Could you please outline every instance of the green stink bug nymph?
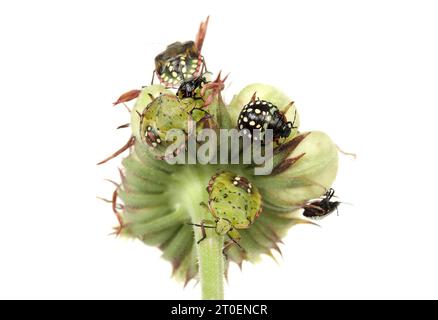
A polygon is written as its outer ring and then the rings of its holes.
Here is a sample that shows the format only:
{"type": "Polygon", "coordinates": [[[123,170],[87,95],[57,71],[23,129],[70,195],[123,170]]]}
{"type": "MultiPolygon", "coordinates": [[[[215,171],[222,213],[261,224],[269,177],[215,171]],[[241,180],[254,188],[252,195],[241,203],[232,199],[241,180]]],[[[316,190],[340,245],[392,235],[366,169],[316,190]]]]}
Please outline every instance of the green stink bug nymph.
{"type": "Polygon", "coordinates": [[[141,117],[140,126],[140,136],[144,144],[148,145],[151,153],[158,159],[167,159],[177,156],[185,145],[186,139],[192,132],[192,127],[190,123],[192,120],[191,114],[182,106],[179,100],[175,95],[167,94],[162,94],[155,98],[151,96],[152,102],[144,109],[143,113],[139,115],[141,117]],[[176,134],[169,136],[168,134],[171,130],[176,133],[179,132],[186,137],[180,137],[180,142],[176,144],[178,137],[176,134]]]}
{"type": "Polygon", "coordinates": [[[250,183],[245,177],[237,175],[231,172],[223,172],[212,177],[208,185],[207,189],[209,196],[207,207],[215,221],[204,220],[199,224],[194,224],[202,229],[202,237],[198,243],[206,238],[205,228],[214,228],[216,233],[220,235],[227,235],[231,240],[224,245],[223,251],[224,256],[231,245],[235,244],[238,245],[241,237],[237,230],[249,228],[262,211],[262,203],[261,196],[257,188],[250,183]]]}

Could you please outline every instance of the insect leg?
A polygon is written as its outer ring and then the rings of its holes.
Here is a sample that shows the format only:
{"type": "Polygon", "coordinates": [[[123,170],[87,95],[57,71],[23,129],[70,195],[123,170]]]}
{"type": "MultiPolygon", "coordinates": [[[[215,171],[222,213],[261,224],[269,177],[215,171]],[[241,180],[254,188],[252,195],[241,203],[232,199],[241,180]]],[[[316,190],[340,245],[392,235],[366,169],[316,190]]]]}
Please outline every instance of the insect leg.
{"type": "Polygon", "coordinates": [[[330,188],[327,192],[326,196],[328,199],[329,200],[334,196],[335,190],[332,188],[330,188]]]}
{"type": "Polygon", "coordinates": [[[295,126],[294,126],[296,119],[297,111],[295,108],[294,117],[294,118],[292,122],[288,121],[290,122],[287,122],[291,124],[291,127],[289,128],[294,129],[299,128],[295,126]]]}
{"type": "Polygon", "coordinates": [[[241,238],[240,234],[238,233],[236,229],[232,228],[227,234],[230,239],[230,241],[226,242],[223,248],[222,252],[225,258],[228,259],[227,253],[226,252],[232,247],[230,246],[237,245],[240,249],[244,249],[240,246],[239,242],[241,238]]]}
{"type": "Polygon", "coordinates": [[[206,239],[207,235],[206,234],[206,228],[216,228],[213,226],[209,226],[204,224],[207,223],[211,223],[209,222],[211,221],[203,219],[200,224],[196,224],[188,223],[190,225],[196,226],[201,228],[202,237],[197,241],[197,245],[198,244],[202,241],[206,239]]]}
{"type": "Polygon", "coordinates": [[[151,84],[152,86],[154,82],[155,73],[155,70],[154,70],[152,75],[151,84]]]}
{"type": "Polygon", "coordinates": [[[207,209],[209,209],[208,205],[204,202],[203,201],[198,204],[205,209],[209,210],[207,209]]]}
{"type": "Polygon", "coordinates": [[[243,249],[238,242],[234,239],[230,237],[231,241],[227,241],[224,246],[222,252],[226,260],[228,260],[228,257],[227,252],[233,245],[237,245],[240,249],[243,249]]]}
{"type": "Polygon", "coordinates": [[[202,220],[201,223],[201,228],[202,236],[197,242],[198,245],[201,241],[205,240],[206,236],[207,238],[206,234],[204,222],[204,220],[202,220]]]}
{"type": "Polygon", "coordinates": [[[207,73],[210,71],[208,71],[206,63],[204,58],[202,58],[202,62],[203,66],[202,67],[201,74],[207,73]]]}

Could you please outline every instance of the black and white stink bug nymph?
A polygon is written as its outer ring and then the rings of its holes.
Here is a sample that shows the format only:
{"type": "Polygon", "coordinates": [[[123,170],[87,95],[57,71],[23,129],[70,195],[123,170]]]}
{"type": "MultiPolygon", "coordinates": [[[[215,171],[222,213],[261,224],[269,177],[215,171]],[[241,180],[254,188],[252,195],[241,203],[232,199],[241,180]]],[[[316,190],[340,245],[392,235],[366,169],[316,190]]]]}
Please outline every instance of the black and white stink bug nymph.
{"type": "Polygon", "coordinates": [[[332,201],[335,191],[331,187],[321,198],[310,202],[303,206],[304,210],[302,214],[307,218],[314,220],[318,220],[324,218],[332,213],[336,210],[337,212],[338,206],[342,203],[339,201],[332,201]]]}
{"type": "Polygon", "coordinates": [[[201,93],[200,95],[202,85],[207,83],[206,77],[202,76],[196,76],[198,77],[193,77],[188,80],[183,81],[179,87],[177,91],[177,95],[179,99],[183,99],[190,98],[197,100],[202,99],[201,93]]]}
{"type": "Polygon", "coordinates": [[[282,112],[275,105],[268,101],[256,99],[253,97],[249,103],[242,108],[238,118],[238,128],[243,134],[245,136],[254,140],[261,140],[263,143],[265,139],[265,133],[267,129],[273,130],[273,140],[276,141],[280,138],[287,138],[291,133],[292,129],[295,129],[294,123],[296,118],[296,110],[293,122],[287,121],[285,114],[287,111],[293,104],[292,101],[288,106],[284,107],[286,111],[282,112]]]}

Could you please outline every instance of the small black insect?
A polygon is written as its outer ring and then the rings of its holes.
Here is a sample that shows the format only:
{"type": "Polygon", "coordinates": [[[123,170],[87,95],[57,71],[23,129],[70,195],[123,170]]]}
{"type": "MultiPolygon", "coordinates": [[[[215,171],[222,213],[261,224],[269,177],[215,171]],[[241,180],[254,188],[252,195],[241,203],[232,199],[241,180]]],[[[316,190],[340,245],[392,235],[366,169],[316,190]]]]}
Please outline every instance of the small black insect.
{"type": "Polygon", "coordinates": [[[179,99],[192,98],[196,100],[198,99],[202,99],[201,94],[201,89],[202,85],[207,83],[206,77],[202,76],[198,76],[182,82],[177,91],[177,95],[179,99]]]}
{"type": "Polygon", "coordinates": [[[238,120],[238,129],[243,132],[244,135],[254,140],[259,140],[264,141],[264,134],[267,129],[273,129],[273,140],[276,141],[280,138],[285,138],[289,136],[292,130],[296,128],[294,124],[296,117],[296,110],[293,122],[287,121],[285,114],[287,111],[293,104],[293,101],[285,108],[285,112],[281,112],[278,107],[272,104],[271,102],[257,99],[256,100],[254,95],[250,103],[244,106],[241,111],[238,120]],[[253,130],[259,130],[259,136],[253,135],[253,130]]]}
{"type": "Polygon", "coordinates": [[[334,189],[330,188],[324,195],[321,199],[315,200],[312,201],[303,206],[304,208],[303,216],[314,220],[318,220],[323,218],[329,215],[337,209],[341,202],[339,201],[331,201],[335,193],[334,189]]]}

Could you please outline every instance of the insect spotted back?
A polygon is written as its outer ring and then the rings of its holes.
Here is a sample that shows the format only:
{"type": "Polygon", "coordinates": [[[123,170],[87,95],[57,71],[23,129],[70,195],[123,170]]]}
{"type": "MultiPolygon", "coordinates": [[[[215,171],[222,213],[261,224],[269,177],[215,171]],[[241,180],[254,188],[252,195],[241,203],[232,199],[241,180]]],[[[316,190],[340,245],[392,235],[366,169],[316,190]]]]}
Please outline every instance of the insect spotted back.
{"type": "Polygon", "coordinates": [[[200,74],[203,64],[203,58],[193,41],[189,41],[182,43],[180,42],[176,42],[168,46],[166,50],[155,57],[155,72],[160,82],[167,87],[177,88],[184,80],[196,77],[200,74]]]}
{"type": "Polygon", "coordinates": [[[149,151],[158,159],[166,159],[175,157],[184,147],[186,138],[182,139],[182,135],[189,136],[192,132],[191,127],[188,125],[191,120],[191,114],[187,112],[181,104],[179,100],[175,95],[169,94],[161,94],[156,97],[151,97],[151,101],[139,116],[140,120],[139,135],[143,143],[148,146],[149,151]],[[180,144],[174,144],[179,139],[175,136],[167,137],[170,130],[176,130],[181,133],[180,144]]]}
{"type": "Polygon", "coordinates": [[[201,228],[202,236],[198,241],[198,244],[207,237],[205,230],[207,228],[215,229],[215,232],[221,235],[227,235],[231,241],[225,243],[223,250],[224,255],[226,256],[226,251],[234,244],[240,247],[239,243],[241,236],[238,230],[249,228],[260,214],[262,209],[262,203],[261,196],[257,188],[250,183],[248,179],[244,177],[231,172],[226,171],[217,174],[211,178],[207,187],[207,191],[209,195],[208,205],[206,207],[212,215],[213,220],[203,220],[198,224],[191,224],[201,228]]]}
{"type": "Polygon", "coordinates": [[[248,228],[255,220],[260,213],[261,209],[261,196],[257,189],[251,184],[247,178],[235,174],[231,172],[224,172],[212,177],[209,183],[207,190],[209,194],[209,200],[208,204],[210,211],[214,218],[224,218],[228,220],[235,229],[248,228]]]}
{"type": "Polygon", "coordinates": [[[255,99],[255,93],[250,102],[243,107],[239,115],[237,124],[238,128],[243,134],[245,136],[254,140],[261,140],[263,143],[265,139],[265,133],[267,129],[273,130],[273,140],[276,141],[281,138],[286,138],[291,134],[292,130],[298,128],[294,126],[296,115],[296,111],[292,122],[288,121],[285,115],[286,111],[293,105],[293,101],[285,107],[285,111],[280,111],[277,106],[270,102],[265,100],[255,99]]]}
{"type": "MultiPolygon", "coordinates": [[[[201,23],[197,36],[195,41],[177,42],[168,45],[166,49],[155,57],[155,69],[152,76],[156,74],[160,83],[167,87],[178,88],[182,82],[199,76],[205,68],[205,63],[204,58],[201,53],[202,46],[204,41],[207,29],[209,18],[207,18],[206,21],[201,23]]],[[[153,84],[154,77],[153,76],[152,82],[153,84]]]]}

